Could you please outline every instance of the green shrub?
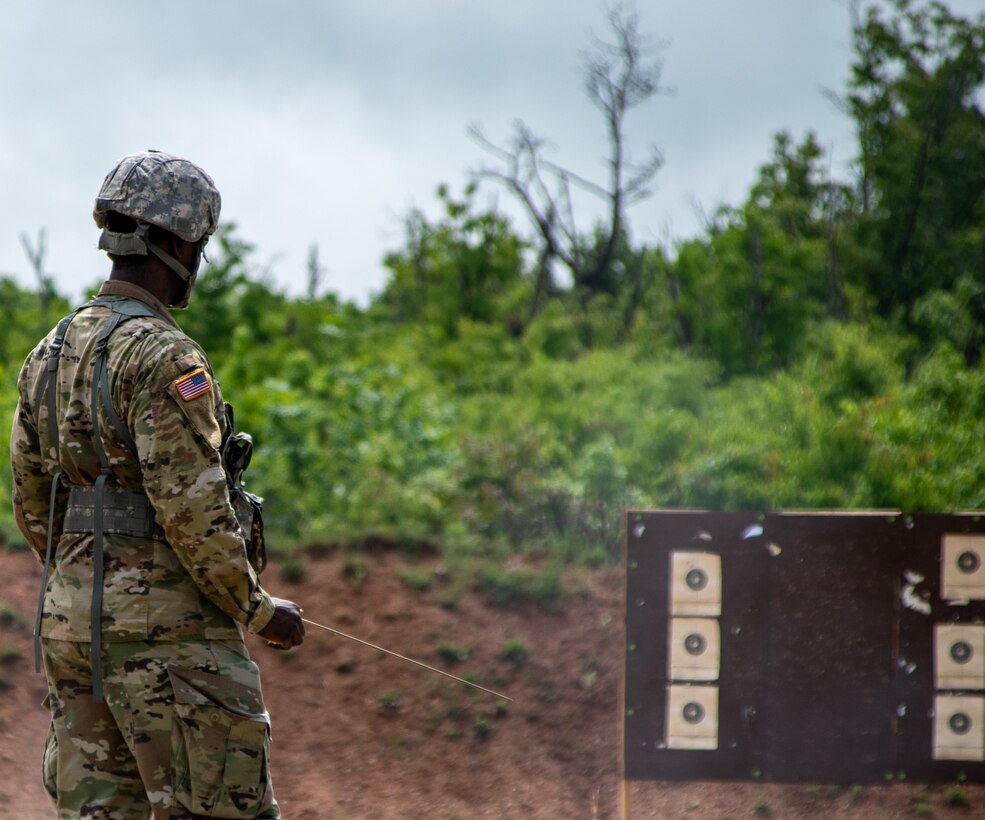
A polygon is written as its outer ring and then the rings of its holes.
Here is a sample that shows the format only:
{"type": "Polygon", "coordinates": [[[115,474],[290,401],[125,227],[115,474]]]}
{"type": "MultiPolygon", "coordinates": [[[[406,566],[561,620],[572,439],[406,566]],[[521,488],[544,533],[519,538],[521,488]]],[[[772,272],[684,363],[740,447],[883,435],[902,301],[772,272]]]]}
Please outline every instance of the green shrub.
{"type": "Polygon", "coordinates": [[[21,651],[12,647],[0,647],[0,665],[11,665],[21,658],[21,651]]]}
{"type": "Polygon", "coordinates": [[[478,582],[479,588],[497,606],[505,607],[526,601],[532,601],[544,610],[550,612],[556,610],[561,598],[560,571],[556,566],[548,566],[538,570],[525,568],[509,569],[493,564],[488,564],[481,570],[478,582]]]}
{"type": "Polygon", "coordinates": [[[970,805],[966,787],[960,784],[955,784],[947,787],[944,792],[944,802],[949,806],[965,808],[970,805]]]}
{"type": "Polygon", "coordinates": [[[471,655],[472,650],[471,647],[457,645],[449,643],[440,643],[437,649],[437,653],[440,658],[452,663],[461,663],[468,659],[471,655]]]}
{"type": "Polygon", "coordinates": [[[514,666],[521,667],[525,666],[529,659],[530,655],[530,651],[522,639],[518,638],[511,638],[504,644],[499,653],[499,657],[513,664],[514,666]]]}
{"type": "Polygon", "coordinates": [[[399,574],[400,579],[411,588],[420,592],[426,591],[430,586],[434,578],[434,573],[430,568],[424,567],[410,567],[401,571],[399,574]]]}
{"type": "Polygon", "coordinates": [[[478,715],[473,722],[473,729],[475,738],[480,741],[487,740],[492,733],[492,724],[486,716],[478,715]]]}
{"type": "Polygon", "coordinates": [[[399,696],[395,693],[391,692],[382,692],[378,697],[380,705],[386,709],[396,710],[400,707],[401,703],[399,696]]]}
{"type": "Polygon", "coordinates": [[[0,605],[0,626],[22,628],[27,625],[27,619],[14,609],[11,604],[4,603],[0,605]]]}

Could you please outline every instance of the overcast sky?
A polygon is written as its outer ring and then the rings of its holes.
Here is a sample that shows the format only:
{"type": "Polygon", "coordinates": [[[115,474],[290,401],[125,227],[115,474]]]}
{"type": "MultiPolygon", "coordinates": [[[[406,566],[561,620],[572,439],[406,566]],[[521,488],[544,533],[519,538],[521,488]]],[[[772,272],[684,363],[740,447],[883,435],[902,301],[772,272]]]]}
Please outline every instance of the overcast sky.
{"type": "MultiPolygon", "coordinates": [[[[291,293],[303,292],[308,247],[317,242],[328,288],[360,303],[384,285],[383,255],[402,244],[401,219],[412,206],[437,214],[434,190],[443,181],[460,193],[471,170],[490,160],[465,132],[475,122],[495,141],[506,141],[518,117],[556,146],[550,157],[585,176],[600,178],[605,145],[602,121],[583,94],[579,62],[593,32],[605,35],[605,13],[599,0],[193,0],[154,4],[120,0],[7,0],[0,37],[0,272],[28,285],[34,280],[19,237],[48,233],[47,269],[72,298],[105,275],[109,261],[95,248],[98,232],[91,219],[91,203],[106,173],[123,154],[152,147],[187,157],[211,173],[223,196],[222,216],[256,247],[255,262],[291,293]]],[[[811,129],[833,156],[833,174],[844,177],[854,150],[851,126],[822,92],[844,90],[850,64],[850,23],[847,0],[651,0],[637,3],[645,32],[664,44],[662,80],[674,93],[658,97],[628,117],[629,145],[639,157],[653,143],[666,157],[652,198],[630,212],[636,241],[669,244],[700,232],[699,212],[742,201],[778,130],[788,129],[798,140],[811,129]]],[[[951,0],[951,9],[971,16],[981,10],[981,0],[951,0]]],[[[484,186],[483,194],[507,206],[506,194],[484,186]]]]}

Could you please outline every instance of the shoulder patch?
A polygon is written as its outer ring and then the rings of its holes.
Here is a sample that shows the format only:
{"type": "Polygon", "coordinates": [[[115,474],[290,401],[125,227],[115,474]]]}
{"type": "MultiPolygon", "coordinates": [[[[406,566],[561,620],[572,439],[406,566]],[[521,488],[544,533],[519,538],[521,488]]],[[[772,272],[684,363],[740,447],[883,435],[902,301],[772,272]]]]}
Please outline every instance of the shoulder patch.
{"type": "Polygon", "coordinates": [[[174,383],[175,390],[184,401],[190,401],[206,393],[210,393],[212,387],[210,378],[204,368],[200,368],[192,372],[177,379],[174,383]]]}

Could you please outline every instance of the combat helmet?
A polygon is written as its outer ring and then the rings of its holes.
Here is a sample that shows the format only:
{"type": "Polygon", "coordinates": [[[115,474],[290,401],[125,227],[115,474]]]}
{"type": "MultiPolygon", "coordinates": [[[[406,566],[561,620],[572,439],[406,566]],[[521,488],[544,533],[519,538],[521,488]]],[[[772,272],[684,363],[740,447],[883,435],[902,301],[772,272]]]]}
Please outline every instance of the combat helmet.
{"type": "Polygon", "coordinates": [[[221,197],[211,177],[192,162],[160,151],[151,150],[123,157],[106,177],[96,198],[93,213],[96,224],[103,229],[98,248],[119,256],[153,254],[187,283],[184,297],[175,307],[185,307],[197,273],[197,263],[191,272],[179,261],[147,240],[150,227],[155,226],[171,233],[188,242],[201,242],[203,247],[208,238],[217,228],[221,205],[221,197]],[[106,214],[114,211],[136,220],[137,228],[131,234],[108,229],[106,214]]]}

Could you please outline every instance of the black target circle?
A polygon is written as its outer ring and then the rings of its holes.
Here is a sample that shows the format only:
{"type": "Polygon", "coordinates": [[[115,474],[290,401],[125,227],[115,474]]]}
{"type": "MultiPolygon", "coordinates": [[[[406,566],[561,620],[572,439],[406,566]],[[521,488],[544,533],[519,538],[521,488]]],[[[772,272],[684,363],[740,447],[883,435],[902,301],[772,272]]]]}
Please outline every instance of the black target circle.
{"type": "Polygon", "coordinates": [[[948,723],[951,729],[955,734],[962,735],[966,734],[971,730],[972,724],[972,719],[965,713],[961,712],[957,712],[950,716],[948,723]]]}
{"type": "Polygon", "coordinates": [[[958,640],[950,648],[950,656],[956,663],[963,664],[969,663],[973,655],[973,648],[965,641],[958,640]]]}
{"type": "Polygon", "coordinates": [[[687,653],[693,656],[701,655],[707,647],[707,641],[703,635],[696,633],[692,633],[687,635],[684,641],[684,646],[687,653]]]}
{"type": "Polygon", "coordinates": [[[977,571],[981,564],[980,558],[976,552],[970,551],[964,551],[957,557],[957,567],[964,573],[971,574],[977,571]]]}
{"type": "Polygon", "coordinates": [[[686,722],[693,725],[701,722],[705,715],[705,709],[701,704],[694,702],[689,702],[682,708],[682,716],[686,722]]]}
{"type": "Polygon", "coordinates": [[[694,591],[699,591],[704,589],[708,583],[708,577],[706,572],[697,568],[693,568],[686,574],[685,581],[688,587],[694,591]]]}

